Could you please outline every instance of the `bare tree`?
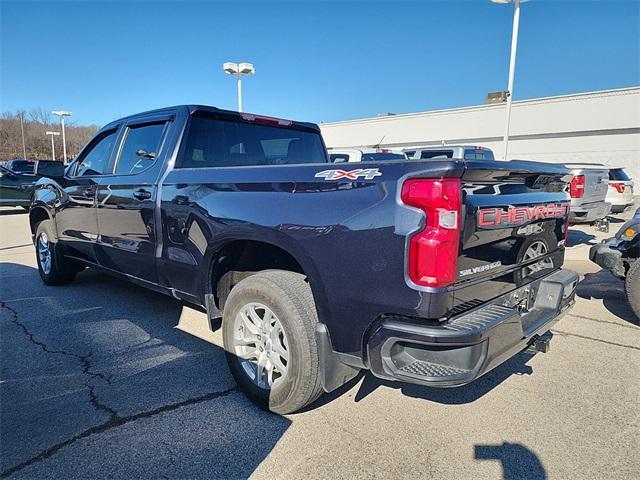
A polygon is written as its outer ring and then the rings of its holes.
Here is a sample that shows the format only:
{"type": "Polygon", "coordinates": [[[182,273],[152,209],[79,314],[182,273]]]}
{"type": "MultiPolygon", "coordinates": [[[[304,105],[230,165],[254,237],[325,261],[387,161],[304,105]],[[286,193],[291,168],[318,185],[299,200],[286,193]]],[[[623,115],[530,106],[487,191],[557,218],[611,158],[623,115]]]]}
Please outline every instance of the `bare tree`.
{"type": "MultiPolygon", "coordinates": [[[[47,130],[59,130],[59,125],[53,121],[48,109],[41,107],[27,112],[16,111],[16,113],[4,112],[0,114],[0,160],[17,159],[23,157],[22,142],[22,135],[20,123],[20,114],[24,112],[24,130],[26,149],[28,159],[51,159],[51,140],[45,135],[47,130]]],[[[88,140],[94,135],[98,128],[96,125],[80,126],[74,122],[65,124],[67,151],[69,156],[76,155],[88,140]]],[[[62,158],[62,150],[61,137],[56,137],[55,142],[56,158],[62,158]]]]}

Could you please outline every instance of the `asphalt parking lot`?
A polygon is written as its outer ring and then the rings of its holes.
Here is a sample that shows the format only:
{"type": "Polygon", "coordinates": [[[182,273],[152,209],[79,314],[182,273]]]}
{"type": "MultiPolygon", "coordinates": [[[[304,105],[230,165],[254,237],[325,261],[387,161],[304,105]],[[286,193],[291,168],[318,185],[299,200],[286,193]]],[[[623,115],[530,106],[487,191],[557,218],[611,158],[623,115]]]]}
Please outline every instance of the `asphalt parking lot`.
{"type": "MultiPolygon", "coordinates": [[[[0,334],[0,477],[22,478],[378,478],[411,477],[453,479],[520,478],[638,478],[640,474],[640,373],[640,326],[624,300],[622,283],[587,260],[588,246],[607,236],[588,226],[572,228],[566,266],[581,273],[577,302],[572,312],[556,325],[549,354],[520,354],[470,386],[441,390],[380,381],[364,373],[334,394],[325,396],[305,412],[281,417],[256,409],[237,389],[225,363],[220,332],[210,335],[203,328],[205,315],[170,298],[92,271],[81,273],[73,284],[62,287],[44,287],[38,275],[25,212],[20,209],[0,209],[0,334]]],[[[611,235],[620,225],[613,222],[611,235]]]]}

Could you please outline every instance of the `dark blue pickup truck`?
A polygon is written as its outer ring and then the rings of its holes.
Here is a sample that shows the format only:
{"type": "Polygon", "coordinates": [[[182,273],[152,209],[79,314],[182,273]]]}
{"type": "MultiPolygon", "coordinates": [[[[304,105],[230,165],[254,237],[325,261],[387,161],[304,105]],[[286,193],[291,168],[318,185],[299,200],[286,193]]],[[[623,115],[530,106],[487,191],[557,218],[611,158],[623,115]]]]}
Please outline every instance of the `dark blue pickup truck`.
{"type": "Polygon", "coordinates": [[[241,387],[257,402],[279,413],[291,413],[314,401],[324,391],[333,391],[365,368],[382,378],[436,387],[463,386],[525,348],[546,349],[546,331],[573,305],[577,274],[562,268],[569,210],[567,186],[572,174],[562,166],[530,162],[450,159],[365,162],[353,166],[330,163],[317,125],[199,106],[181,106],[137,114],[114,122],[101,129],[66,170],[54,164],[43,164],[29,213],[41,279],[50,286],[70,282],[85,267],[96,268],[205,308],[211,325],[220,316],[229,367],[241,387]]]}

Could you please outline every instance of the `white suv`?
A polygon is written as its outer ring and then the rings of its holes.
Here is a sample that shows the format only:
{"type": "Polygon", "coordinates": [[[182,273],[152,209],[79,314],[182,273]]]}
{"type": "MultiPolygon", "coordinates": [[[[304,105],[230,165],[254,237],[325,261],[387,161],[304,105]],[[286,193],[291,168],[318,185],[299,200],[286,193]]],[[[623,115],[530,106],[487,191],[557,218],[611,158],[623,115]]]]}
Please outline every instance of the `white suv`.
{"type": "Polygon", "coordinates": [[[622,212],[633,205],[634,201],[633,196],[634,185],[633,182],[626,173],[623,168],[611,168],[609,172],[609,183],[608,190],[605,201],[612,204],[611,213],[618,213],[622,212]]]}

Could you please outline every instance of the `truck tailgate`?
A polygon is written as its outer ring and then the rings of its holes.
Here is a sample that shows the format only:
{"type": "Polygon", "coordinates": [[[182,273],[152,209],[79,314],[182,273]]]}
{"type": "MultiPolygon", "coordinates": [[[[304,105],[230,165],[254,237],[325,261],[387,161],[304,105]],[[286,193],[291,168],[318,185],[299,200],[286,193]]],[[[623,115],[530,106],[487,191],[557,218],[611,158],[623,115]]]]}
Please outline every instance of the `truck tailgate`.
{"type": "Polygon", "coordinates": [[[564,247],[569,209],[569,197],[566,190],[571,177],[570,171],[559,165],[523,161],[501,162],[468,161],[462,180],[463,198],[462,227],[455,289],[453,314],[457,314],[544,276],[560,268],[564,258],[564,247]]]}

